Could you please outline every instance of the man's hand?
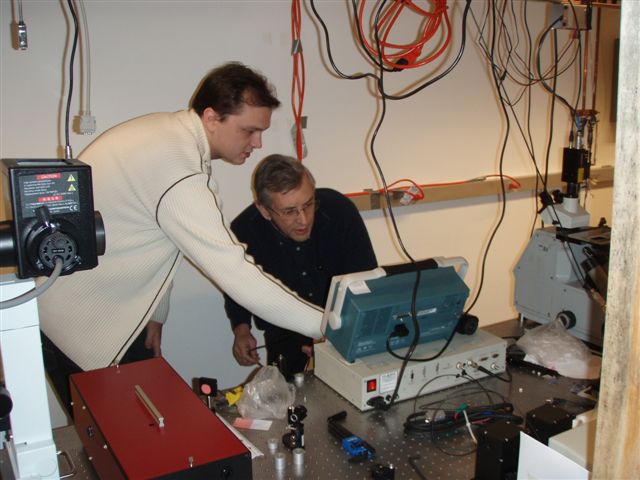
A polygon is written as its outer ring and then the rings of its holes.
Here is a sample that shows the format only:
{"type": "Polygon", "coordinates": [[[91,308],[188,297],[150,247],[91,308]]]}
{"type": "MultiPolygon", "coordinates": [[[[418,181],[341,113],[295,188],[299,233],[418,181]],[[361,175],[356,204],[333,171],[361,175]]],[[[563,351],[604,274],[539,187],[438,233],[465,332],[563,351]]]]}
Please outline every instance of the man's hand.
{"type": "Polygon", "coordinates": [[[315,344],[324,342],[326,339],[326,337],[321,337],[321,338],[313,340],[313,344],[311,345],[302,345],[301,349],[303,353],[307,355],[308,357],[312,357],[314,352],[314,348],[313,345],[315,344]]]}
{"type": "Polygon", "coordinates": [[[248,324],[240,324],[234,328],[234,335],[233,354],[235,358],[240,365],[247,366],[253,365],[259,363],[260,358],[256,349],[257,344],[256,340],[251,333],[250,328],[248,324]]]}
{"type": "Polygon", "coordinates": [[[153,349],[154,357],[161,357],[161,341],[163,324],[151,320],[147,323],[146,330],[146,337],[144,345],[148,349],[153,349]]]}

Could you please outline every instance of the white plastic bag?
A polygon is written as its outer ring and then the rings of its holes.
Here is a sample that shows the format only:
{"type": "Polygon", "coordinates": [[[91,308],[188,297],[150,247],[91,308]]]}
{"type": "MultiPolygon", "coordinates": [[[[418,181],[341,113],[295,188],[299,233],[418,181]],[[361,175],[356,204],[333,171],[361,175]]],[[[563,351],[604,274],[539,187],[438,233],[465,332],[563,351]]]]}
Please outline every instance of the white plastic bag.
{"type": "Polygon", "coordinates": [[[598,378],[601,364],[600,359],[592,355],[589,349],[583,342],[569,334],[559,318],[554,321],[534,328],[528,331],[518,340],[517,344],[526,354],[525,360],[553,369],[562,375],[572,378],[587,379],[598,378]]]}
{"type": "Polygon", "coordinates": [[[295,399],[295,387],[291,384],[287,383],[284,377],[280,372],[277,367],[269,365],[261,368],[252,380],[244,386],[243,394],[237,403],[238,411],[243,418],[258,419],[281,419],[285,418],[288,407],[294,403],[295,399]]]}

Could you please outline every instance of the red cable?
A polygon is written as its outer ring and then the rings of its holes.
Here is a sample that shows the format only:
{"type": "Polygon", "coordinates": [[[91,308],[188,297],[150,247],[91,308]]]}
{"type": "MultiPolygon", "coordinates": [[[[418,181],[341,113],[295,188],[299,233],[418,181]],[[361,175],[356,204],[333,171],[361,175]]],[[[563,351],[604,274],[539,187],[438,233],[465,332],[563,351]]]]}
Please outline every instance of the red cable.
{"type": "MultiPolygon", "coordinates": [[[[411,196],[415,200],[420,200],[424,198],[424,192],[420,185],[417,184],[413,181],[409,179],[400,179],[388,185],[387,188],[388,191],[393,191],[397,189],[390,189],[395,185],[402,182],[408,182],[419,191],[415,194],[407,189],[411,187],[399,187],[398,189],[405,190],[405,193],[411,196]]],[[[382,189],[378,191],[381,193],[385,190],[382,189]]]]}
{"type": "Polygon", "coordinates": [[[508,185],[510,189],[516,189],[521,187],[521,183],[516,179],[508,175],[502,174],[503,175],[497,174],[491,174],[483,176],[486,178],[493,177],[502,177],[507,178],[512,182],[508,185]]]}
{"type": "Polygon", "coordinates": [[[381,53],[383,63],[386,67],[404,69],[420,67],[437,59],[449,46],[451,39],[451,27],[447,11],[446,0],[434,0],[434,8],[432,12],[421,9],[410,0],[395,0],[388,5],[375,26],[378,31],[380,50],[370,45],[364,33],[363,24],[364,11],[366,0],[361,0],[358,18],[358,28],[365,47],[370,53],[377,57],[381,53]],[[405,7],[409,7],[407,11],[423,17],[424,27],[418,39],[414,42],[406,44],[396,44],[388,41],[389,36],[405,7]],[[435,37],[442,26],[446,36],[439,48],[433,53],[423,58],[419,58],[425,45],[435,37]],[[404,64],[397,62],[402,58],[408,63],[404,64]],[[389,49],[394,50],[393,54],[388,52],[389,49]]]}
{"type": "Polygon", "coordinates": [[[291,21],[293,68],[293,73],[291,95],[291,101],[295,124],[295,141],[296,153],[298,160],[302,161],[304,153],[303,149],[302,126],[302,111],[304,98],[305,84],[305,72],[304,59],[300,35],[301,29],[301,11],[300,0],[292,0],[291,9],[291,21]]]}
{"type": "MultiPolygon", "coordinates": [[[[513,177],[503,174],[487,174],[474,179],[448,182],[424,184],[418,184],[410,179],[400,179],[386,186],[388,191],[403,190],[408,194],[412,196],[414,200],[420,200],[424,198],[424,189],[428,188],[448,186],[471,183],[485,180],[491,177],[499,177],[508,178],[511,182],[509,185],[509,189],[516,189],[521,187],[521,183],[513,177]],[[409,187],[403,186],[394,189],[390,188],[402,182],[407,182],[418,189],[419,193],[413,193],[408,191],[409,187]]],[[[346,193],[345,196],[350,197],[354,197],[367,195],[371,195],[374,191],[361,191],[363,192],[346,193]]],[[[379,189],[374,193],[383,193],[385,189],[379,189]]]]}

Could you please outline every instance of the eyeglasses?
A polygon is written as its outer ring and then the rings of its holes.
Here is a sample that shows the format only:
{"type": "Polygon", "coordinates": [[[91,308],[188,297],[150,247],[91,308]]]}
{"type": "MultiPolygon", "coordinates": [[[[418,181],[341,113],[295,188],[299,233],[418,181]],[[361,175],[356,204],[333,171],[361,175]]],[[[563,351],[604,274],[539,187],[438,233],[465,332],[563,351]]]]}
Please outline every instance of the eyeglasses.
{"type": "Polygon", "coordinates": [[[267,209],[276,214],[288,220],[292,220],[296,218],[301,214],[308,214],[317,210],[317,205],[315,197],[308,201],[300,207],[291,207],[283,209],[277,210],[267,206],[267,209]]]}

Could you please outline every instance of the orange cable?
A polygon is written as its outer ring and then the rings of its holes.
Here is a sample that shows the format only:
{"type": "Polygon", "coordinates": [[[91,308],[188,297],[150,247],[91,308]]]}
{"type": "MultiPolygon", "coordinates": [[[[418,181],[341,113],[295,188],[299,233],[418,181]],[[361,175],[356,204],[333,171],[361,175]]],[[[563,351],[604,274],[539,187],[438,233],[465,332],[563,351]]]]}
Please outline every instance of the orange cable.
{"type": "MultiPolygon", "coordinates": [[[[451,27],[447,11],[446,0],[434,0],[434,10],[431,12],[421,9],[410,0],[396,0],[390,3],[374,28],[379,32],[379,43],[382,56],[382,60],[387,67],[402,69],[414,68],[422,66],[435,60],[446,50],[451,40],[451,27]],[[405,7],[419,15],[425,17],[424,26],[417,41],[406,44],[398,44],[387,41],[397,20],[405,7]],[[419,59],[425,45],[433,39],[444,23],[445,27],[442,27],[446,34],[444,41],[436,51],[424,58],[419,59]],[[406,64],[398,63],[399,59],[405,59],[406,64]],[[387,53],[388,49],[396,50],[396,53],[387,53]]],[[[378,49],[374,47],[367,41],[362,24],[366,0],[361,0],[358,18],[358,27],[364,46],[372,55],[379,56],[378,49]]]]}
{"type": "MultiPolygon", "coordinates": [[[[400,179],[388,185],[386,190],[390,191],[403,190],[417,200],[424,198],[424,188],[442,187],[484,181],[491,177],[499,177],[501,176],[510,180],[509,189],[516,189],[521,187],[521,183],[513,177],[508,175],[492,174],[484,175],[472,179],[466,180],[447,182],[424,184],[418,184],[410,179],[400,179]],[[418,189],[421,194],[415,194],[407,190],[411,187],[404,186],[402,187],[390,188],[402,182],[407,182],[418,189]]],[[[351,197],[370,195],[373,193],[383,193],[384,189],[347,193],[344,196],[351,197]]]]}
{"type": "Polygon", "coordinates": [[[305,72],[304,59],[300,37],[301,27],[301,11],[300,0],[292,0],[291,9],[291,26],[292,40],[293,72],[291,98],[292,107],[295,124],[295,141],[296,153],[298,160],[302,161],[304,154],[302,132],[302,111],[304,98],[305,84],[305,72]]]}

